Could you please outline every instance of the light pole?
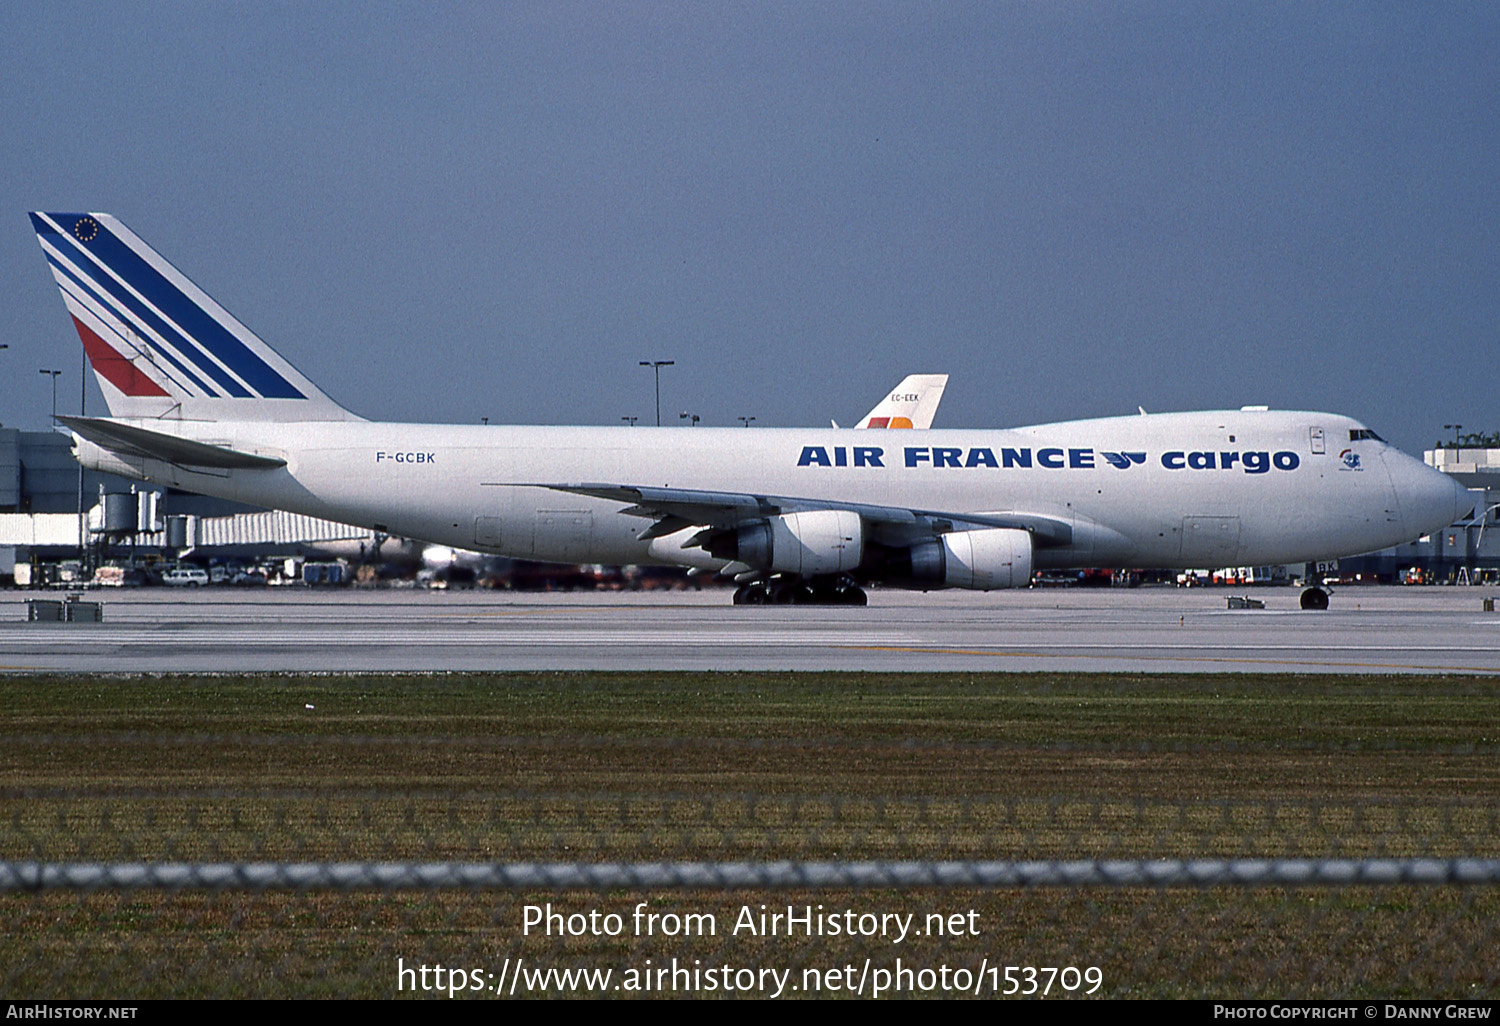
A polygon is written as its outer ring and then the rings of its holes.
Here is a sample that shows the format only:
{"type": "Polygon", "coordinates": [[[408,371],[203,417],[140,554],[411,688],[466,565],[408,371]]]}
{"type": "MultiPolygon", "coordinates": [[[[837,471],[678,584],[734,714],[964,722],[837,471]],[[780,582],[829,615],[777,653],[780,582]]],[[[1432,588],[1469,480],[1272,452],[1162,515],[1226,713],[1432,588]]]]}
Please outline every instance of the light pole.
{"type": "Polygon", "coordinates": [[[52,379],[52,406],[51,410],[52,424],[56,424],[56,400],[57,378],[63,372],[59,370],[41,369],[38,372],[43,375],[50,375],[52,379]]]}
{"type": "Polygon", "coordinates": [[[1459,437],[1458,433],[1463,425],[1460,424],[1444,424],[1444,430],[1450,429],[1454,431],[1454,448],[1459,449],[1459,437]]]}
{"type": "Polygon", "coordinates": [[[695,426],[701,418],[698,414],[686,412],[683,412],[679,414],[680,419],[690,419],[690,426],[695,426]]]}
{"type": "Polygon", "coordinates": [[[628,422],[630,427],[634,427],[635,423],[639,418],[638,416],[622,416],[620,420],[628,422]]]}
{"type": "Polygon", "coordinates": [[[656,426],[661,426],[660,417],[660,397],[659,376],[661,367],[674,365],[675,361],[658,361],[639,361],[640,366],[653,368],[655,375],[656,417],[656,426]]]}
{"type": "Polygon", "coordinates": [[[750,427],[751,422],[755,421],[757,418],[753,416],[741,416],[737,418],[742,421],[747,429],[750,427]]]}

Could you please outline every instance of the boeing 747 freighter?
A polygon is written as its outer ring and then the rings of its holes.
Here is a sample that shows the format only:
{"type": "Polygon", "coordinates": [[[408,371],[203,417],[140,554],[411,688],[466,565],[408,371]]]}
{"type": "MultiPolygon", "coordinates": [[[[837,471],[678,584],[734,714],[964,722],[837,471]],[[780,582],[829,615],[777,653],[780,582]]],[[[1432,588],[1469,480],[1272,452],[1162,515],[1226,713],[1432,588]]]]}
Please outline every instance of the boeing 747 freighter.
{"type": "MultiPolygon", "coordinates": [[[[449,546],[541,561],[683,565],[736,577],[736,602],[864,602],[863,584],[986,590],[1027,586],[1035,570],[1090,567],[1185,568],[1291,563],[1373,551],[1446,527],[1473,508],[1469,493],[1448,477],[1384,443],[1368,426],[1338,414],[1251,409],[1093,419],[1000,430],[850,431],[832,429],[711,429],[446,425],[370,422],[344,409],[114,217],[106,214],[32,213],[32,223],[107,401],[109,418],[59,417],[74,435],[76,456],[86,467],[185,490],[340,521],[449,546]]],[[[1304,606],[1326,607],[1327,593],[1309,588],[1304,606]]]]}

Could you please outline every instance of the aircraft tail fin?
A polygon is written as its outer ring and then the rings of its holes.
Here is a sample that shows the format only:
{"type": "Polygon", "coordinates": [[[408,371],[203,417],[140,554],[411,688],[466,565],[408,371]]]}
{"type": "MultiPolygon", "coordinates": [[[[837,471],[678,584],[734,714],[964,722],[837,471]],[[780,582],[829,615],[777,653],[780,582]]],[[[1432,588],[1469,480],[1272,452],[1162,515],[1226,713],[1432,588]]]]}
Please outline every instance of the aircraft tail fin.
{"type": "Polygon", "coordinates": [[[113,417],[197,420],[327,421],[359,419],[332,400],[261,339],[113,216],[100,213],[32,213],[32,223],[113,417]]]}
{"type": "Polygon", "coordinates": [[[898,428],[930,429],[948,380],[948,374],[912,374],[903,379],[900,384],[856,424],[856,428],[891,429],[898,428]]]}

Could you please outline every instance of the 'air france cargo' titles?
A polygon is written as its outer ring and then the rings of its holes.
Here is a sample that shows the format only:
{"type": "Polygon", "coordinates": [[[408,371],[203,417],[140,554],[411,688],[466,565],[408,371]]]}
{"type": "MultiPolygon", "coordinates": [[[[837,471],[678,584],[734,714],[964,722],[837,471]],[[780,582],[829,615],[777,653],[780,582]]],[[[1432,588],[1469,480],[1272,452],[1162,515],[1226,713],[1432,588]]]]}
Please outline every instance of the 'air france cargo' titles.
{"type": "MultiPolygon", "coordinates": [[[[983,468],[1004,469],[1095,469],[1096,457],[1120,471],[1148,462],[1148,453],[1099,451],[1092,448],[1030,447],[1000,447],[998,453],[991,447],[906,446],[902,449],[900,466],[965,469],[983,468]]],[[[1166,470],[1238,470],[1251,475],[1267,474],[1272,470],[1292,471],[1300,467],[1300,457],[1292,451],[1175,450],[1162,453],[1159,462],[1166,470]]],[[[872,446],[832,447],[804,445],[797,461],[798,467],[887,467],[885,448],[872,446]]]]}

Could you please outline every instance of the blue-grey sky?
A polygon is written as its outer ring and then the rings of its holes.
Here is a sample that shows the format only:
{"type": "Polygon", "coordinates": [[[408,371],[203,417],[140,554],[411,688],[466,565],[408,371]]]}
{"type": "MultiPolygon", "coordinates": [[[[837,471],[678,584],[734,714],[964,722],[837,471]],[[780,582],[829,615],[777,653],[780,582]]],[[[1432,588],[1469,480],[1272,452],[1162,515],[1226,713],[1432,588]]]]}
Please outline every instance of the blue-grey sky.
{"type": "Polygon", "coordinates": [[[649,359],[676,360],[661,376],[664,423],[692,410],[708,425],[850,423],[908,371],[952,373],[937,427],[1003,426],[1125,413],[1265,404],[1351,413],[1410,451],[1432,445],[1446,423],[1500,429],[1500,7],[1490,3],[380,3],[7,3],[0,58],[0,423],[43,428],[51,397],[39,367],[61,367],[61,410],[77,410],[80,348],[24,214],[31,209],[106,211],[117,215],[341,402],[368,418],[430,421],[619,424],[622,416],[654,417],[649,359]]]}

